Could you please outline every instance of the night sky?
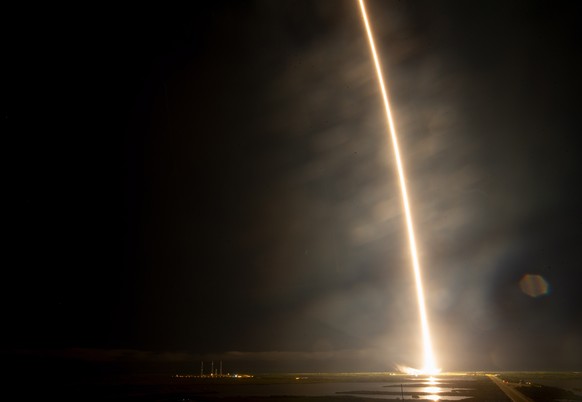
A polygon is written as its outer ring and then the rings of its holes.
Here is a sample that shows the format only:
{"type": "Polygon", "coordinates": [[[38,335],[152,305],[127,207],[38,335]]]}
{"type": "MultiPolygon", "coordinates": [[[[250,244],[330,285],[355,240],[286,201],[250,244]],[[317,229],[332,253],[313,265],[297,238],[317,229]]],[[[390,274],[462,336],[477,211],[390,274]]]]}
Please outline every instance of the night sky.
{"type": "MultiPolygon", "coordinates": [[[[163,6],[129,9],[90,7],[11,10],[3,16],[2,132],[5,167],[1,320],[3,361],[53,361],[75,369],[94,365],[152,372],[199,372],[200,361],[223,360],[224,371],[392,371],[398,363],[418,368],[422,361],[416,301],[400,194],[377,81],[357,1],[279,1],[215,1],[180,9],[163,6]]],[[[582,140],[582,9],[578,2],[434,1],[368,1],[368,7],[398,128],[413,209],[437,363],[446,370],[582,370],[582,140]]]]}

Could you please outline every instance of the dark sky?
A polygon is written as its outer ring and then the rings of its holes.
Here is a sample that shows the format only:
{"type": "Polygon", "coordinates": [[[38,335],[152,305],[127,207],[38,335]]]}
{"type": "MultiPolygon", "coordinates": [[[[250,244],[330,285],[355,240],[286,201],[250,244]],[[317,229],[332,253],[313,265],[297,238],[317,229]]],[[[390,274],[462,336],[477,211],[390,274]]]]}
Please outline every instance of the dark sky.
{"type": "MultiPolygon", "coordinates": [[[[223,360],[225,370],[262,371],[391,371],[397,363],[419,367],[422,358],[415,297],[399,189],[376,78],[357,1],[215,1],[185,9],[162,7],[123,9],[91,7],[11,10],[4,15],[2,118],[5,168],[4,251],[1,313],[3,354],[60,359],[74,365],[127,365],[155,371],[198,371],[200,360],[223,360]]],[[[430,321],[438,363],[446,370],[570,370],[582,368],[582,242],[581,76],[582,10],[578,2],[434,1],[369,1],[369,11],[391,97],[402,148],[424,274],[430,321]],[[547,293],[531,297],[526,290],[545,280],[547,293]]]]}

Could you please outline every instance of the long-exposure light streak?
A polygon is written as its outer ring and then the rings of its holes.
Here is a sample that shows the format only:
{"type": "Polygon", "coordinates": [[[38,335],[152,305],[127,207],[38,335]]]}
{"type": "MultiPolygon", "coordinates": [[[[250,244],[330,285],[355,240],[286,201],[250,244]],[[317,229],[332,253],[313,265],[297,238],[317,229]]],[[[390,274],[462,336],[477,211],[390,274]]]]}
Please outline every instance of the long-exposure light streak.
{"type": "Polygon", "coordinates": [[[417,253],[417,248],[415,238],[411,211],[409,203],[403,166],[401,159],[396,131],[382,73],[381,65],[377,54],[371,29],[363,0],[358,0],[361,10],[373,58],[386,113],[388,125],[398,172],[409,240],[410,251],[415,280],[424,351],[424,366],[420,371],[429,374],[437,372],[430,334],[427,315],[419,261],[417,253]]]}

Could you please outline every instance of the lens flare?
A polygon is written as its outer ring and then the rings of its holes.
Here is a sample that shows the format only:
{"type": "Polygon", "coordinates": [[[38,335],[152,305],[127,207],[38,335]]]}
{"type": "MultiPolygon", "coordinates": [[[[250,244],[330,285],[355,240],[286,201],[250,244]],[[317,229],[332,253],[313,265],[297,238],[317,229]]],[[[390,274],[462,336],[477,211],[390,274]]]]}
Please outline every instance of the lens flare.
{"type": "Polygon", "coordinates": [[[422,334],[422,340],[424,352],[424,367],[418,371],[423,374],[434,374],[440,371],[436,366],[430,334],[425,304],[424,292],[422,282],[420,266],[418,257],[411,212],[407,193],[405,176],[400,154],[396,132],[379,60],[376,50],[371,29],[363,0],[358,0],[361,10],[373,58],[385,109],[389,131],[392,142],[394,155],[396,162],[401,190],[409,241],[410,251],[417,293],[417,297],[419,312],[422,334]]]}

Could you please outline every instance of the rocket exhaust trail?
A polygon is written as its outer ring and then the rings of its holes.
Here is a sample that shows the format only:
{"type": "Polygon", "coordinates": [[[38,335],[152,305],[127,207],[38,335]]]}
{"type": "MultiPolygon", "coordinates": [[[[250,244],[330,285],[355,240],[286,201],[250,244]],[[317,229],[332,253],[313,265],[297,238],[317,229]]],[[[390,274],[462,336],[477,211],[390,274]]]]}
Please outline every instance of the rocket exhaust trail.
{"type": "Polygon", "coordinates": [[[419,261],[418,257],[411,212],[407,192],[406,183],[403,166],[401,159],[396,131],[392,116],[391,110],[378,56],[376,51],[373,37],[363,0],[359,0],[359,3],[363,18],[376,70],[384,105],[398,173],[402,196],[408,234],[411,257],[417,293],[417,297],[421,327],[424,352],[424,367],[419,371],[428,374],[438,373],[440,370],[436,368],[429,328],[427,315],[419,261]]]}

